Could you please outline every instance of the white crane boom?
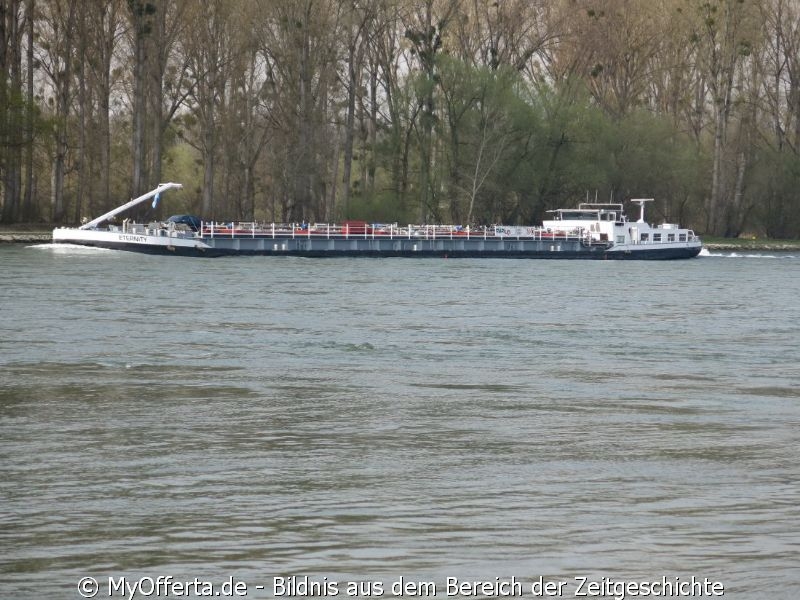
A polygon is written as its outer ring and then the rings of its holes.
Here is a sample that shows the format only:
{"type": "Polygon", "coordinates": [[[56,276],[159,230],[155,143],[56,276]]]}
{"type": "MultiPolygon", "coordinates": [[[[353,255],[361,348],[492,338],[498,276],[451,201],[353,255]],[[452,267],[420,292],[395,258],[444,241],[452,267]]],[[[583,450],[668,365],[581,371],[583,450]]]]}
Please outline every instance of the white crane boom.
{"type": "Polygon", "coordinates": [[[114,209],[80,226],[81,230],[91,229],[103,222],[130,208],[147,200],[166,190],[174,188],[182,188],[182,184],[176,183],[162,183],[157,188],[114,209]]]}

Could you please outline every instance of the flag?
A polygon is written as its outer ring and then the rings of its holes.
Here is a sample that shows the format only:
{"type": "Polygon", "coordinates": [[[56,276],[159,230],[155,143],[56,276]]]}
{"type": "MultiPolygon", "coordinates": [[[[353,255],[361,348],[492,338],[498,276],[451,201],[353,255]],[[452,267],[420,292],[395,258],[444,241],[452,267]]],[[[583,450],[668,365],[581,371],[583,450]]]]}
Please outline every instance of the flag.
{"type": "Polygon", "coordinates": [[[159,201],[160,195],[160,191],[158,194],[157,192],[152,203],[152,209],[156,209],[157,206],[159,201]]]}

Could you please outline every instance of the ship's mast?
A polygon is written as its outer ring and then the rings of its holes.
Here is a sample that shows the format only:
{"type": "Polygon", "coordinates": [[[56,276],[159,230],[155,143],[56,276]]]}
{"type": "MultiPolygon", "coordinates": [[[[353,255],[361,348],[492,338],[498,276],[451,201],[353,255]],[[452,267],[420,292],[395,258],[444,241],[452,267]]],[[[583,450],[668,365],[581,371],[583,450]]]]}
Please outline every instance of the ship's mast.
{"type": "Polygon", "coordinates": [[[640,204],[640,217],[637,222],[641,223],[645,222],[644,218],[645,212],[645,203],[655,201],[652,199],[632,199],[631,202],[640,204]]]}

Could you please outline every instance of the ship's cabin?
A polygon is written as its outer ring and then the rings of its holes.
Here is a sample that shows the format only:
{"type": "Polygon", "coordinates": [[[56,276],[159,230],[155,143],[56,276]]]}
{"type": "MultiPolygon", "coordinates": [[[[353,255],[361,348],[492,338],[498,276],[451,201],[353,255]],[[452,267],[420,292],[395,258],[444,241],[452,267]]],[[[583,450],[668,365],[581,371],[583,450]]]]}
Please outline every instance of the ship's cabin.
{"type": "Polygon", "coordinates": [[[613,222],[621,225],[625,220],[623,208],[623,204],[611,203],[580,203],[577,209],[559,209],[548,211],[554,214],[553,221],[568,221],[572,222],[576,221],[613,222]]]}

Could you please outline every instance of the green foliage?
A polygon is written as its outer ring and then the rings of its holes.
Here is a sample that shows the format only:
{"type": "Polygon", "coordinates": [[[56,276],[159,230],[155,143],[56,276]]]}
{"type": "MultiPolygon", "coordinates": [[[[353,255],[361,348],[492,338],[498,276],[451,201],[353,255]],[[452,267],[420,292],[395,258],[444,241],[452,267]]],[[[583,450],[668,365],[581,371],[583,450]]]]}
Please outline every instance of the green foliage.
{"type": "Polygon", "coordinates": [[[753,233],[764,234],[771,238],[784,239],[800,239],[800,214],[797,209],[800,205],[800,188],[797,183],[800,179],[800,155],[785,149],[765,148],[756,153],[747,194],[755,206],[753,222],[763,224],[763,230],[753,230],[752,224],[750,228],[753,233]]]}
{"type": "Polygon", "coordinates": [[[530,101],[540,114],[539,125],[528,144],[529,151],[522,165],[527,187],[519,190],[523,201],[516,219],[526,223],[540,221],[546,210],[574,203],[576,198],[582,198],[587,191],[605,187],[607,167],[603,164],[605,157],[598,150],[598,142],[606,133],[605,119],[600,110],[592,104],[582,88],[573,91],[568,85],[559,90],[541,84],[529,92],[530,101]]]}
{"type": "Polygon", "coordinates": [[[184,182],[184,188],[177,190],[172,190],[165,198],[165,206],[170,214],[198,214],[201,210],[201,192],[198,182],[202,181],[202,167],[198,160],[198,151],[185,142],[170,145],[164,160],[163,168],[165,181],[184,182]]]}
{"type": "MultiPolygon", "coordinates": [[[[404,106],[409,109],[431,92],[436,92],[436,117],[432,124],[437,143],[435,169],[431,176],[437,192],[432,212],[437,219],[466,223],[538,223],[549,209],[573,205],[588,197],[619,201],[634,197],[657,197],[656,218],[701,217],[698,207],[704,195],[702,169],[706,164],[690,137],[676,131],[671,120],[640,109],[615,120],[602,112],[579,81],[556,88],[545,84],[531,85],[511,69],[474,66],[447,56],[437,58],[437,83],[432,89],[430,79],[413,74],[405,81],[404,106]]],[[[387,189],[370,199],[362,198],[352,206],[351,217],[404,221],[414,212],[387,189]]],[[[386,130],[376,151],[376,161],[384,171],[392,169],[391,154],[399,149],[398,131],[386,130]]],[[[409,167],[412,172],[419,167],[421,138],[410,148],[409,167]]]]}
{"type": "Polygon", "coordinates": [[[391,223],[406,224],[416,222],[416,211],[412,211],[398,203],[393,193],[389,190],[382,190],[373,197],[366,197],[362,195],[356,195],[352,197],[350,209],[351,218],[376,223],[391,223]]]}

